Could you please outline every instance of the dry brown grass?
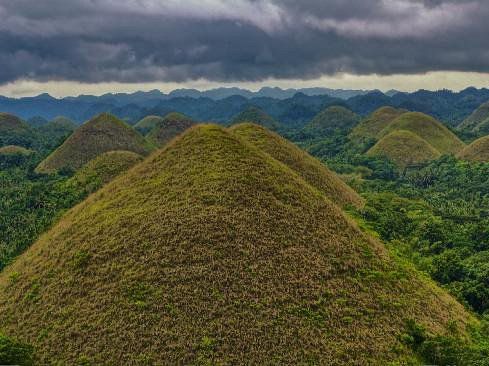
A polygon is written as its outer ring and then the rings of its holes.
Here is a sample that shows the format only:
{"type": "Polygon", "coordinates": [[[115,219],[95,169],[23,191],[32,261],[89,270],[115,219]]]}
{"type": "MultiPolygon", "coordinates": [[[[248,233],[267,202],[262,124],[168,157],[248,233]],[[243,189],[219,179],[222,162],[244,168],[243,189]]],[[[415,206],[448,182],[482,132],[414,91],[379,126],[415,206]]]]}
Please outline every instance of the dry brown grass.
{"type": "Polygon", "coordinates": [[[489,136],[485,136],[475,141],[461,151],[457,156],[459,158],[463,160],[478,162],[489,162],[489,136]]]}
{"type": "Polygon", "coordinates": [[[276,134],[260,126],[249,123],[234,126],[230,130],[235,134],[243,138],[248,142],[267,153],[273,158],[283,163],[296,172],[311,185],[321,191],[334,202],[343,207],[351,205],[357,207],[362,207],[365,201],[351,188],[341,180],[338,176],[319,161],[287,140],[276,134]]]}
{"type": "Polygon", "coordinates": [[[35,171],[42,173],[52,173],[64,169],[76,170],[80,168],[91,160],[106,152],[121,150],[134,152],[141,155],[147,155],[151,147],[147,141],[137,132],[120,120],[109,114],[101,114],[81,126],[55,151],[39,164],[35,171]]]}
{"type": "Polygon", "coordinates": [[[0,330],[36,346],[40,364],[76,364],[81,361],[109,365],[215,364],[222,365],[267,364],[382,365],[410,354],[399,340],[406,318],[414,318],[434,332],[442,332],[450,319],[463,324],[471,319],[459,303],[409,267],[390,258],[383,246],[367,237],[324,194],[307,183],[292,170],[231,133],[217,126],[207,125],[193,128],[70,211],[61,221],[0,275],[0,330]]]}
{"type": "Polygon", "coordinates": [[[385,156],[401,168],[404,168],[434,160],[440,157],[441,153],[438,151],[425,140],[410,131],[401,130],[397,130],[390,133],[377,142],[367,153],[368,155],[375,156],[385,156]]]}

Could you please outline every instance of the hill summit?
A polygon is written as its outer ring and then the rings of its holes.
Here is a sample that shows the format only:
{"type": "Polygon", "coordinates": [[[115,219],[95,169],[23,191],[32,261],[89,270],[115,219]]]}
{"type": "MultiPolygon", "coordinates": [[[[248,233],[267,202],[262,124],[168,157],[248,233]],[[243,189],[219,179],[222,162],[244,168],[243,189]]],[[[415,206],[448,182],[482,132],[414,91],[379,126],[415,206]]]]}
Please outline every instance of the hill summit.
{"type": "Polygon", "coordinates": [[[388,126],[392,121],[408,111],[402,109],[398,109],[388,106],[385,107],[382,107],[373,112],[369,117],[365,119],[356,126],[352,131],[350,135],[350,138],[355,141],[359,141],[359,142],[370,139],[376,139],[382,130],[388,126]]]}
{"type": "Polygon", "coordinates": [[[404,130],[409,131],[417,135],[426,141],[442,154],[454,154],[464,148],[464,143],[446,127],[441,123],[432,117],[419,112],[407,112],[398,117],[390,123],[380,132],[379,137],[383,137],[396,130],[404,130]]]}
{"type": "Polygon", "coordinates": [[[249,123],[235,125],[230,129],[232,133],[239,136],[260,149],[298,173],[302,178],[312,186],[321,191],[334,202],[343,207],[350,205],[358,207],[363,206],[364,201],[360,196],[322,163],[292,143],[283,138],[277,134],[257,125],[249,123]]]}
{"type": "Polygon", "coordinates": [[[109,151],[121,150],[134,152],[138,154],[145,155],[149,152],[149,145],[142,136],[126,124],[112,115],[104,113],[87,122],[81,126],[56,150],[43,161],[39,165],[35,170],[40,173],[51,173],[62,169],[77,170],[89,161],[102,154],[109,151]]]}
{"type": "Polygon", "coordinates": [[[250,106],[241,112],[232,119],[231,125],[234,125],[242,123],[253,123],[268,128],[266,129],[277,130],[280,124],[276,120],[261,109],[254,106],[250,106]]]}
{"type": "Polygon", "coordinates": [[[341,106],[331,106],[322,111],[314,117],[312,121],[303,128],[305,132],[315,137],[326,137],[338,129],[348,131],[360,122],[360,116],[346,108],[341,106]]]}
{"type": "Polygon", "coordinates": [[[473,142],[458,153],[457,157],[463,160],[479,162],[489,162],[489,136],[485,136],[473,142]]]}
{"type": "Polygon", "coordinates": [[[470,130],[477,133],[482,133],[489,134],[489,101],[480,106],[468,117],[459,125],[459,129],[466,130],[470,130]]]}
{"type": "Polygon", "coordinates": [[[434,334],[443,333],[453,320],[462,330],[471,317],[455,300],[423,276],[390,257],[382,245],[363,234],[339,207],[290,168],[231,132],[217,126],[206,125],[192,128],[69,211],[54,227],[0,274],[0,326],[7,335],[34,345],[41,364],[384,364],[411,354],[401,340],[407,318],[416,320],[434,334]]]}
{"type": "Polygon", "coordinates": [[[35,137],[30,127],[19,118],[13,115],[6,113],[0,113],[0,146],[17,145],[24,147],[31,147],[35,142],[35,137]]]}
{"type": "Polygon", "coordinates": [[[145,135],[158,125],[158,123],[162,122],[164,118],[159,116],[150,115],[145,117],[139,121],[134,125],[134,128],[143,135],[145,135]]]}
{"type": "Polygon", "coordinates": [[[385,156],[399,167],[404,168],[436,159],[441,156],[440,152],[438,151],[425,140],[410,131],[402,130],[397,130],[390,133],[377,142],[367,153],[368,155],[375,156],[385,156]]]}
{"type": "Polygon", "coordinates": [[[173,112],[168,114],[160,121],[158,121],[154,128],[146,135],[147,139],[152,143],[158,146],[163,146],[177,136],[182,133],[189,128],[195,125],[195,122],[190,118],[185,115],[180,113],[173,112]]]}

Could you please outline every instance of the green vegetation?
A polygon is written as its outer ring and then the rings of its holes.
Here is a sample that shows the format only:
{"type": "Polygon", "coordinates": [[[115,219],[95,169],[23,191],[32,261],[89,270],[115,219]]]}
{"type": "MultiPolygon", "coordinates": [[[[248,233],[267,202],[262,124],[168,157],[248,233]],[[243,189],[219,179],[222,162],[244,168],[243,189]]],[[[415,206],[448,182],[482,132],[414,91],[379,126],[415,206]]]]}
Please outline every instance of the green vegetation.
{"type": "Polygon", "coordinates": [[[486,102],[479,107],[468,117],[460,124],[458,128],[462,130],[468,130],[480,134],[489,134],[489,102],[486,102]]]}
{"type": "Polygon", "coordinates": [[[437,159],[441,154],[425,140],[417,135],[411,132],[403,130],[397,130],[390,133],[378,141],[367,153],[369,156],[382,156],[387,158],[403,169],[414,165],[418,165],[425,162],[437,159]]]}
{"type": "Polygon", "coordinates": [[[244,123],[254,123],[261,126],[271,130],[275,130],[279,129],[280,125],[276,120],[259,108],[254,106],[250,106],[240,113],[233,118],[231,125],[234,125],[244,123]]]}
{"type": "Polygon", "coordinates": [[[342,106],[332,106],[327,108],[314,117],[312,121],[304,127],[304,133],[315,138],[322,138],[327,136],[337,130],[344,130],[349,131],[360,122],[360,116],[342,106]]]}
{"type": "Polygon", "coordinates": [[[438,121],[431,117],[422,113],[416,112],[409,112],[401,115],[386,126],[380,133],[378,137],[381,138],[396,130],[404,130],[409,131],[417,135],[426,141],[442,154],[455,154],[465,147],[464,143],[446,127],[438,121]]]}
{"type": "Polygon", "coordinates": [[[33,151],[20,146],[11,145],[7,145],[9,146],[0,147],[0,155],[28,155],[32,153],[33,151]]]}
{"type": "Polygon", "coordinates": [[[460,159],[465,160],[476,162],[489,162],[489,136],[485,136],[473,142],[458,153],[457,155],[460,159]]]}
{"type": "Polygon", "coordinates": [[[12,145],[16,145],[28,148],[33,147],[35,143],[35,135],[28,125],[21,120],[17,117],[6,113],[0,113],[0,147],[5,146],[12,145]]]}
{"type": "Polygon", "coordinates": [[[321,191],[334,202],[343,207],[350,205],[361,207],[364,203],[362,198],[319,161],[280,136],[260,126],[249,123],[237,125],[231,128],[232,132],[269,154],[275,159],[283,163],[296,172],[311,185],[321,191]]]}
{"type": "Polygon", "coordinates": [[[408,111],[391,107],[382,107],[375,111],[367,118],[359,123],[352,131],[349,137],[357,143],[365,142],[369,140],[373,140],[377,139],[381,131],[385,128],[395,119],[408,111]]]}
{"type": "Polygon", "coordinates": [[[58,171],[76,171],[88,162],[103,153],[118,150],[131,151],[141,155],[146,155],[150,150],[150,145],[141,135],[126,124],[110,114],[102,114],[85,123],[80,127],[55,151],[44,160],[39,165],[36,169],[37,173],[51,174],[58,171]]]}
{"type": "Polygon", "coordinates": [[[136,124],[134,127],[137,131],[141,133],[143,136],[146,135],[160,123],[163,121],[163,117],[157,116],[146,116],[138,122],[136,124]]]}
{"type": "Polygon", "coordinates": [[[147,139],[152,143],[157,146],[163,146],[169,142],[174,138],[189,128],[195,125],[194,121],[188,117],[182,114],[173,112],[167,115],[146,135],[147,139]]]}
{"type": "Polygon", "coordinates": [[[29,366],[34,365],[33,354],[33,348],[30,346],[12,339],[5,336],[0,333],[0,365],[10,365],[29,366]]]}
{"type": "Polygon", "coordinates": [[[400,337],[406,332],[406,319],[412,319],[433,336],[443,335],[455,326],[467,337],[470,325],[478,323],[460,304],[405,262],[390,255],[381,243],[363,234],[349,218],[321,192],[288,167],[231,132],[216,126],[198,126],[188,131],[69,211],[56,225],[0,274],[0,323],[5,331],[23,341],[34,345],[40,364],[109,364],[160,363],[271,364],[383,364],[414,358],[414,352],[400,337]]]}

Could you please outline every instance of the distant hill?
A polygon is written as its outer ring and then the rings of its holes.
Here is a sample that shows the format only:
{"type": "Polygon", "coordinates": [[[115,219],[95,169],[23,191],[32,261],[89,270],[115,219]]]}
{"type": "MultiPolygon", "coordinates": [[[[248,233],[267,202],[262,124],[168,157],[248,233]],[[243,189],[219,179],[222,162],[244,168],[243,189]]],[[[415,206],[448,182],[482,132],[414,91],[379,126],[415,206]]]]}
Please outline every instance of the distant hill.
{"type": "Polygon", "coordinates": [[[393,107],[386,106],[378,109],[374,112],[367,118],[358,124],[351,132],[350,137],[354,141],[361,142],[370,139],[376,139],[382,130],[388,126],[392,121],[407,111],[406,110],[393,108],[393,107]]]}
{"type": "Polygon", "coordinates": [[[347,131],[351,129],[359,123],[361,118],[358,115],[344,107],[340,106],[330,106],[315,116],[310,123],[305,126],[304,132],[315,137],[326,137],[332,134],[336,130],[340,130],[347,131]]]}
{"type": "Polygon", "coordinates": [[[35,143],[36,138],[34,133],[27,124],[17,117],[13,115],[6,113],[0,113],[0,147],[10,145],[17,145],[25,147],[32,147],[35,143]]]}
{"type": "Polygon", "coordinates": [[[367,153],[369,156],[383,156],[388,158],[398,166],[404,168],[436,159],[441,156],[440,152],[438,151],[425,140],[412,132],[404,130],[394,130],[394,131],[386,135],[373,146],[367,153]]]}
{"type": "Polygon", "coordinates": [[[489,134],[489,101],[480,106],[468,117],[459,125],[459,129],[464,130],[469,130],[478,133],[489,134]]]}
{"type": "Polygon", "coordinates": [[[88,194],[94,192],[123,172],[127,171],[131,167],[143,160],[142,156],[136,153],[129,151],[110,151],[100,155],[86,164],[75,173],[65,184],[65,186],[88,194]]]}
{"type": "Polygon", "coordinates": [[[29,155],[34,152],[33,151],[20,146],[10,145],[6,146],[0,147],[0,155],[29,155]]]}
{"type": "Polygon", "coordinates": [[[485,136],[475,141],[466,147],[457,154],[457,157],[463,160],[473,161],[478,162],[489,162],[489,136],[485,136]]]}
{"type": "Polygon", "coordinates": [[[40,173],[50,173],[64,169],[75,170],[79,169],[89,161],[106,152],[120,150],[131,151],[142,155],[146,155],[150,149],[149,145],[142,136],[126,124],[110,114],[101,114],[81,126],[56,150],[43,161],[39,165],[35,170],[40,173]]]}
{"type": "Polygon", "coordinates": [[[352,189],[347,185],[334,173],[328,169],[325,165],[297,147],[297,146],[278,135],[258,125],[248,123],[234,126],[230,129],[232,133],[241,137],[248,142],[269,154],[270,156],[286,165],[297,173],[312,186],[324,193],[327,197],[337,204],[344,207],[350,205],[360,207],[364,205],[364,200],[352,189]]]}
{"type": "Polygon", "coordinates": [[[396,130],[407,130],[417,135],[426,141],[442,154],[454,154],[464,148],[464,143],[446,127],[434,118],[422,113],[416,112],[409,112],[401,115],[390,123],[380,132],[379,137],[383,137],[396,130]]]}
{"type": "Polygon", "coordinates": [[[34,117],[28,119],[26,123],[31,127],[36,128],[46,125],[48,122],[48,120],[42,117],[38,116],[34,116],[34,117]]]}
{"type": "Polygon", "coordinates": [[[467,323],[475,320],[451,296],[403,262],[390,256],[382,244],[364,234],[336,205],[287,166],[222,128],[207,125],[194,127],[144,161],[117,178],[71,210],[48,232],[0,274],[0,325],[8,335],[34,346],[40,364],[255,364],[325,364],[329,365],[390,364],[411,358],[412,353],[405,344],[408,318],[427,328],[432,335],[443,334],[456,327],[463,332],[467,323]]]}
{"type": "Polygon", "coordinates": [[[243,111],[236,115],[231,122],[231,126],[232,125],[249,122],[257,124],[262,126],[268,129],[275,130],[279,129],[279,123],[269,115],[259,108],[254,106],[250,106],[243,111]]]}
{"type": "Polygon", "coordinates": [[[143,135],[147,134],[161,122],[163,121],[163,117],[150,115],[145,117],[139,121],[135,124],[134,128],[143,135]]]}
{"type": "Polygon", "coordinates": [[[156,126],[146,135],[147,139],[152,143],[157,146],[162,146],[169,142],[175,137],[182,133],[189,128],[196,124],[192,119],[180,113],[173,112],[165,116],[162,121],[158,122],[156,126]]]}

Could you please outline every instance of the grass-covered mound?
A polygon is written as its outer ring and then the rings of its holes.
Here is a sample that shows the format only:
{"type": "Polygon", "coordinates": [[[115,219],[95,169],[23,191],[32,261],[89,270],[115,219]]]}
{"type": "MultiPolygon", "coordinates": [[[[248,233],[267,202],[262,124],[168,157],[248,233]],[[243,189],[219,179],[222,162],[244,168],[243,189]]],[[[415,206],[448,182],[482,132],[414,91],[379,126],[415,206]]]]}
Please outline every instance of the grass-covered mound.
{"type": "Polygon", "coordinates": [[[465,130],[469,130],[473,132],[480,133],[489,133],[489,101],[480,106],[468,117],[459,125],[459,129],[465,130]]]}
{"type": "Polygon", "coordinates": [[[30,147],[34,145],[35,141],[35,136],[33,132],[28,125],[19,118],[13,115],[6,113],[0,113],[0,147],[10,145],[17,145],[25,147],[30,147]]]}
{"type": "Polygon", "coordinates": [[[156,126],[146,135],[147,139],[152,143],[157,146],[162,146],[166,144],[174,138],[189,128],[195,125],[195,121],[188,117],[184,115],[179,113],[174,112],[165,116],[162,121],[158,122],[156,126]]]}
{"type": "Polygon", "coordinates": [[[452,297],[412,269],[392,259],[381,244],[365,236],[338,207],[289,168],[231,133],[217,126],[200,126],[190,130],[156,153],[107,185],[69,212],[48,232],[0,274],[0,328],[6,334],[35,347],[40,364],[312,364],[384,364],[411,354],[406,345],[406,319],[414,319],[435,334],[458,325],[462,328],[471,318],[452,297]]]}
{"type": "Polygon", "coordinates": [[[352,131],[350,135],[350,138],[355,141],[362,141],[370,139],[376,139],[382,130],[389,125],[389,123],[406,112],[406,110],[402,109],[398,109],[388,106],[377,109],[369,117],[359,123],[352,131]]]}
{"type": "Polygon", "coordinates": [[[248,142],[259,148],[275,159],[283,163],[296,172],[308,183],[321,191],[334,202],[342,207],[350,205],[361,207],[364,203],[362,198],[352,189],[341,180],[338,176],[319,161],[292,143],[283,138],[277,134],[257,125],[249,123],[235,125],[230,129],[234,134],[243,138],[248,142]]]}
{"type": "Polygon", "coordinates": [[[77,125],[70,119],[66,117],[60,116],[39,127],[38,130],[44,137],[49,139],[54,140],[62,138],[65,138],[71,134],[77,129],[77,125]]]}
{"type": "Polygon", "coordinates": [[[440,152],[438,151],[425,140],[410,131],[402,130],[397,130],[390,133],[377,142],[367,153],[369,156],[381,156],[386,157],[400,167],[404,168],[437,159],[441,156],[440,152]]]}
{"type": "Polygon", "coordinates": [[[446,127],[441,123],[432,117],[419,112],[409,112],[403,114],[394,120],[385,128],[379,133],[379,138],[381,138],[396,130],[404,130],[409,131],[417,135],[426,141],[442,154],[454,154],[464,148],[464,143],[446,127]]]}
{"type": "Polygon", "coordinates": [[[29,155],[34,152],[33,151],[20,146],[12,145],[10,145],[6,146],[0,147],[0,155],[29,155]]]}
{"type": "Polygon", "coordinates": [[[313,137],[326,137],[332,134],[334,131],[339,130],[347,131],[351,129],[360,122],[360,117],[356,114],[348,109],[341,106],[331,106],[322,111],[312,119],[312,121],[304,127],[304,132],[313,137]]]}
{"type": "Polygon", "coordinates": [[[254,106],[250,106],[235,116],[231,122],[231,125],[234,125],[242,123],[253,123],[267,128],[273,130],[277,130],[280,124],[272,117],[265,112],[259,108],[254,106]]]}
{"type": "Polygon", "coordinates": [[[84,166],[78,170],[74,176],[64,183],[66,187],[68,187],[84,194],[86,194],[94,192],[120,174],[143,160],[143,156],[130,151],[111,151],[102,154],[89,162],[84,166]]]}
{"type": "Polygon", "coordinates": [[[161,122],[163,121],[163,117],[150,115],[145,117],[139,121],[135,124],[134,128],[143,135],[147,134],[161,122]]]}
{"type": "Polygon", "coordinates": [[[485,136],[475,141],[466,147],[457,154],[457,157],[463,160],[478,162],[489,162],[489,136],[485,136]]]}
{"type": "Polygon", "coordinates": [[[84,165],[89,161],[106,152],[121,150],[134,152],[138,154],[145,155],[149,152],[149,148],[148,144],[142,136],[129,126],[112,115],[104,113],[87,122],[81,126],[56,150],[43,161],[39,165],[35,170],[40,173],[50,173],[64,169],[75,171],[84,165]]]}

